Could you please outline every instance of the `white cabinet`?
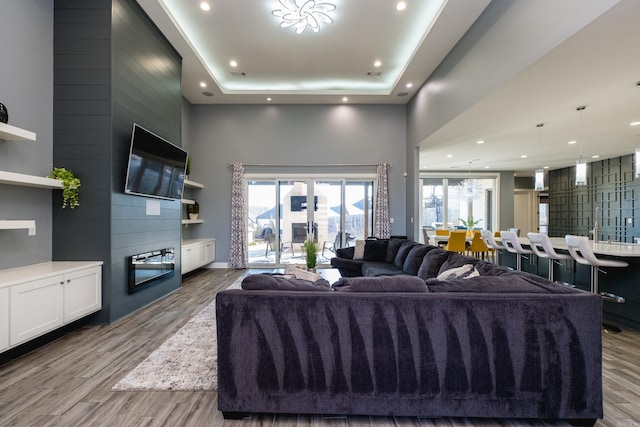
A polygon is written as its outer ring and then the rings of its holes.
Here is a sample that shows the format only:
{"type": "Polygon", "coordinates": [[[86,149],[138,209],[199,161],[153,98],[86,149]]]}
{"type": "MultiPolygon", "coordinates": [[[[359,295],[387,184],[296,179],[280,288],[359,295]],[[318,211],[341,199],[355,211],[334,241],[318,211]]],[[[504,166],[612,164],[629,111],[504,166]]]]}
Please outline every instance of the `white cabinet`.
{"type": "Polygon", "coordinates": [[[183,241],[181,251],[181,273],[184,274],[211,263],[215,260],[215,239],[199,239],[195,240],[183,241]]]}
{"type": "Polygon", "coordinates": [[[100,310],[102,306],[101,279],[101,267],[94,267],[70,273],[64,277],[64,315],[63,319],[65,323],[78,319],[86,315],[100,310]]]}
{"type": "Polygon", "coordinates": [[[0,353],[9,347],[9,288],[0,288],[0,353]]]}
{"type": "Polygon", "coordinates": [[[0,270],[0,352],[51,331],[63,325],[79,319],[102,308],[101,300],[102,286],[101,277],[102,261],[70,262],[50,262],[3,270],[0,270]]]}
{"type": "Polygon", "coordinates": [[[63,276],[55,276],[32,281],[10,287],[10,345],[14,346],[36,337],[63,325],[63,276]]]}

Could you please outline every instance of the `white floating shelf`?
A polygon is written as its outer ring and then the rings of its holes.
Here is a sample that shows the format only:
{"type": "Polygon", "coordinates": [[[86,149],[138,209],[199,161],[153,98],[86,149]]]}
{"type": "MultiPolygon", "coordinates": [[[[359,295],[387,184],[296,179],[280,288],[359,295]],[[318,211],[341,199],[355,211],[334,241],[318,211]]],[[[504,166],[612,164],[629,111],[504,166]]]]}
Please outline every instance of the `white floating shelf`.
{"type": "Polygon", "coordinates": [[[184,184],[185,186],[193,188],[200,188],[200,189],[204,188],[204,185],[200,183],[186,179],[185,178],[184,184]]]}
{"type": "Polygon", "coordinates": [[[194,224],[199,224],[204,223],[204,220],[200,219],[193,220],[189,219],[184,219],[181,221],[183,225],[194,224]]]}
{"type": "Polygon", "coordinates": [[[0,122],[0,139],[11,141],[36,141],[36,133],[29,131],[10,125],[0,122]]]}
{"type": "Polygon", "coordinates": [[[15,229],[27,229],[30,236],[36,235],[36,224],[34,220],[0,220],[0,229],[6,229],[4,230],[15,229]]]}
{"type": "Polygon", "coordinates": [[[54,179],[43,177],[10,172],[0,171],[0,184],[24,186],[39,188],[62,189],[63,185],[61,180],[54,179]]]}
{"type": "Polygon", "coordinates": [[[183,199],[181,200],[182,204],[185,204],[190,205],[195,204],[195,200],[187,199],[183,199]]]}

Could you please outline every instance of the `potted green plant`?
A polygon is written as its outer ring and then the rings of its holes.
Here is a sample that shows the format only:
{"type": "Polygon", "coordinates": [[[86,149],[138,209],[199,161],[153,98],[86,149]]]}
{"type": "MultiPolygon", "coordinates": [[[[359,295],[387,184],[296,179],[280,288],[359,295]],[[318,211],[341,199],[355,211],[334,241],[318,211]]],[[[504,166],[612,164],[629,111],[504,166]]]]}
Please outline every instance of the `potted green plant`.
{"type": "Polygon", "coordinates": [[[474,226],[478,224],[482,221],[482,219],[476,220],[474,220],[473,216],[469,215],[467,219],[468,220],[465,220],[461,218],[458,219],[467,230],[467,235],[471,235],[474,226]]]}
{"type": "Polygon", "coordinates": [[[198,219],[199,213],[199,204],[195,200],[194,203],[187,205],[187,210],[189,215],[189,219],[195,220],[198,219]]]}
{"type": "Polygon", "coordinates": [[[72,210],[79,205],[78,190],[81,185],[80,179],[75,177],[71,171],[64,168],[54,168],[47,177],[50,178],[61,180],[63,185],[63,201],[62,208],[66,208],[68,205],[72,210]]]}
{"type": "Polygon", "coordinates": [[[306,260],[307,270],[313,271],[317,264],[317,244],[312,240],[308,239],[304,242],[303,246],[305,254],[306,260]]]}

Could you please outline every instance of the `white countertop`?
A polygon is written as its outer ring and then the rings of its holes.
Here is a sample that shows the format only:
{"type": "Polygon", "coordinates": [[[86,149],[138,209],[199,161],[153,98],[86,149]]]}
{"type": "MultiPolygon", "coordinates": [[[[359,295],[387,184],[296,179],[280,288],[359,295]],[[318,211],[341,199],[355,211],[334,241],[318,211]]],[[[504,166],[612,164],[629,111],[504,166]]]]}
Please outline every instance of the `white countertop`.
{"type": "MultiPolygon", "coordinates": [[[[640,245],[638,244],[615,242],[607,243],[609,242],[600,242],[594,244],[592,240],[589,241],[592,249],[596,255],[604,255],[620,257],[640,257],[640,245]]],[[[567,246],[564,237],[550,237],[550,240],[554,248],[560,250],[567,250],[567,246]]],[[[531,245],[527,237],[519,237],[520,243],[524,245],[531,245]]]]}
{"type": "Polygon", "coordinates": [[[0,288],[11,286],[15,284],[20,283],[26,279],[35,280],[46,278],[57,275],[76,271],[84,269],[103,265],[103,261],[53,261],[7,269],[0,270],[0,288]]]}

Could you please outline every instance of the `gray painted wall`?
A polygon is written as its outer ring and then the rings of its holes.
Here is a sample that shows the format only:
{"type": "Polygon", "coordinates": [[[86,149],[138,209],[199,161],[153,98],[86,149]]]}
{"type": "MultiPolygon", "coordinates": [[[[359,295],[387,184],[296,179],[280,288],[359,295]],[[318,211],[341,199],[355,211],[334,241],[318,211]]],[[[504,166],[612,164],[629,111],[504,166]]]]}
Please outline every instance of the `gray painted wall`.
{"type": "Polygon", "coordinates": [[[95,259],[104,261],[103,274],[103,310],[94,317],[94,322],[111,322],[132,312],[179,288],[181,283],[179,255],[181,230],[180,219],[181,201],[160,201],[160,215],[146,215],[147,198],[123,194],[132,126],[135,122],[174,143],[180,145],[182,104],[181,87],[181,58],[133,0],[95,0],[91,2],[78,2],[74,0],[55,0],[55,31],[54,156],[55,164],[69,168],[82,180],[80,207],[73,210],[53,210],[53,260],[86,260],[95,259]],[[128,271],[128,257],[134,254],[173,246],[178,253],[175,274],[131,295],[127,293],[128,271]]]}
{"type": "MultiPolygon", "coordinates": [[[[37,142],[21,142],[0,140],[0,170],[46,177],[52,167],[52,146],[53,46],[52,42],[53,24],[53,0],[3,0],[0,5],[0,100],[9,110],[9,124],[37,133],[37,142]]],[[[27,230],[0,230],[0,269],[15,267],[49,261],[51,257],[51,233],[52,223],[51,214],[52,192],[59,190],[38,189],[18,186],[0,185],[0,219],[34,219],[36,223],[36,236],[28,236],[27,230]]]]}
{"type": "MultiPolygon", "coordinates": [[[[493,0],[483,13],[408,104],[407,151],[412,150],[418,145],[429,144],[424,142],[433,133],[516,75],[619,1],[615,0],[589,2],[587,8],[582,0],[570,0],[559,2],[552,0],[520,1],[516,0],[493,0]]],[[[513,194],[513,176],[501,175],[501,227],[507,227],[513,224],[513,199],[508,196],[513,194]]],[[[415,197],[407,198],[407,212],[416,212],[415,197]]],[[[419,172],[414,170],[410,172],[412,182],[417,182],[419,172]]],[[[417,233],[417,223],[414,228],[417,233]]]]}
{"type": "MultiPolygon", "coordinates": [[[[376,164],[381,161],[391,162],[390,179],[391,214],[395,221],[392,225],[392,234],[405,234],[405,159],[406,121],[405,106],[390,105],[382,106],[360,105],[193,105],[189,124],[191,139],[186,145],[193,159],[191,178],[206,185],[198,200],[200,204],[200,216],[205,220],[205,224],[189,226],[189,232],[200,238],[216,237],[216,262],[227,263],[230,236],[231,170],[227,165],[236,162],[251,164],[329,165],[334,164],[376,164]]],[[[279,168],[284,173],[299,171],[309,173],[310,168],[279,168]]],[[[313,171],[334,172],[336,168],[314,168],[313,171]]],[[[375,173],[375,166],[357,170],[375,173]]],[[[349,169],[336,169],[343,172],[349,169]]]]}

